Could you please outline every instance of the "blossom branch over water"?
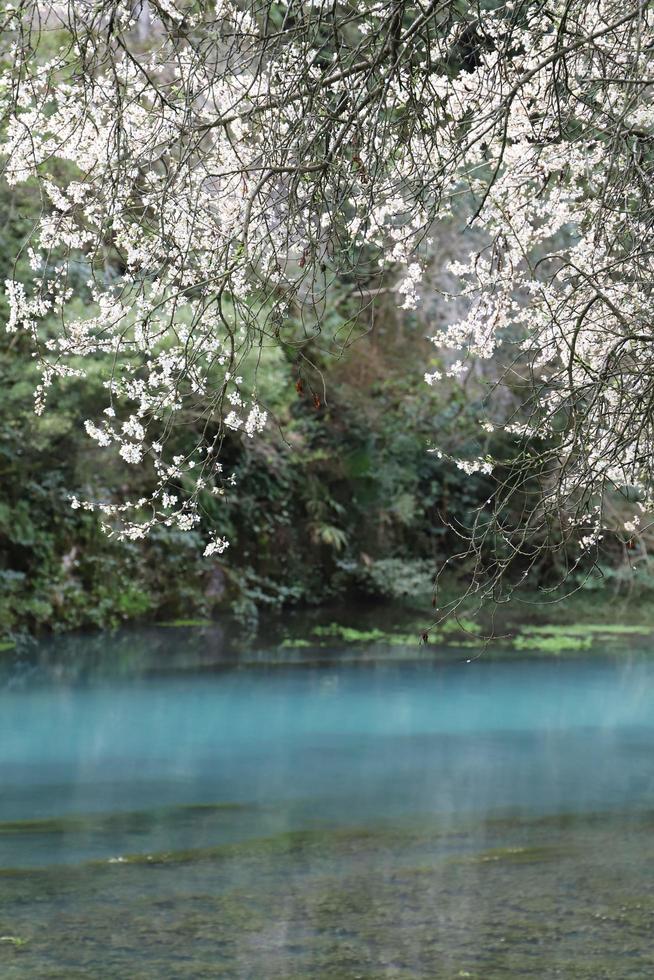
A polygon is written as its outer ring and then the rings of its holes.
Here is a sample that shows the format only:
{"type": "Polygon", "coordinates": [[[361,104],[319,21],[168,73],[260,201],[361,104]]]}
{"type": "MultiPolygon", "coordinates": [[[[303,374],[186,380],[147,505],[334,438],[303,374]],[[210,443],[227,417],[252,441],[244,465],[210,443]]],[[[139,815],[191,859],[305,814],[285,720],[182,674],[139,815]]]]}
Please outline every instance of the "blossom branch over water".
{"type": "MultiPolygon", "coordinates": [[[[30,333],[43,370],[35,410],[45,411],[50,388],[60,377],[83,376],[90,358],[106,361],[107,406],[102,419],[81,420],[91,438],[132,465],[152,468],[153,490],[138,501],[82,501],[103,513],[109,532],[138,539],[159,523],[190,529],[199,523],[201,495],[229,492],[221,457],[223,439],[232,430],[253,438],[267,423],[267,410],[241,375],[263,345],[285,343],[299,350],[321,333],[334,283],[348,282],[366,312],[386,286],[404,311],[419,307],[436,221],[447,215],[478,231],[468,260],[451,265],[468,313],[434,335],[434,344],[457,352],[451,375],[474,360],[498,363],[498,381],[522,393],[511,419],[499,418],[490,391],[486,426],[516,440],[515,459],[452,460],[465,472],[495,473],[497,490],[464,538],[478,561],[471,588],[491,591],[515,563],[526,574],[555,520],[559,546],[574,536],[585,553],[601,539],[607,490],[629,493],[645,510],[654,507],[654,364],[652,323],[654,120],[654,11],[645,0],[553,0],[275,3],[251,0],[70,0],[1,3],[4,53],[1,80],[3,171],[9,183],[30,182],[44,204],[26,247],[34,276],[30,289],[13,278],[4,285],[11,310],[7,329],[30,333]],[[192,417],[202,435],[193,453],[173,453],[171,435],[192,417]],[[518,498],[523,519],[509,522],[504,514],[518,498]],[[291,317],[304,324],[304,336],[286,330],[291,317]]],[[[227,545],[218,528],[205,553],[220,553],[227,545]]]]}

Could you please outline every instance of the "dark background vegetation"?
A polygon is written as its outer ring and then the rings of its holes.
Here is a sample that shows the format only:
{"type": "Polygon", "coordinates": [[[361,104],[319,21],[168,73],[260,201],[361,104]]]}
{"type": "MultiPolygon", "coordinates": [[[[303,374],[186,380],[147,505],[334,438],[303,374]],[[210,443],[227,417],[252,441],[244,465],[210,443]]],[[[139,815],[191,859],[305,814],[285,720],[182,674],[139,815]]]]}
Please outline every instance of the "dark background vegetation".
{"type": "MultiPolygon", "coordinates": [[[[342,357],[321,353],[320,345],[305,347],[301,359],[292,343],[265,351],[256,387],[272,416],[266,433],[252,441],[237,434],[224,447],[225,469],[236,473],[238,483],[231,495],[204,500],[208,524],[197,534],[162,528],[144,542],[120,543],[103,534],[96,515],[70,507],[70,494],[119,500],[140,495],[148,476],[142,467],[127,466],[87,438],[82,422],[98,417],[107,402],[100,359],[83,382],[72,378],[56,385],[43,417],[33,415],[33,391],[38,375],[29,336],[0,332],[0,621],[3,633],[114,625],[125,619],[207,615],[219,607],[251,619],[258,609],[294,603],[321,603],[345,594],[378,597],[429,594],[435,566],[456,545],[444,522],[467,519],[469,511],[489,494],[484,478],[468,477],[426,450],[434,439],[456,443],[456,451],[465,453],[479,409],[460,387],[429,388],[422,380],[425,369],[438,364],[422,324],[398,318],[391,304],[369,332],[367,322],[357,325],[362,338],[342,357]],[[219,560],[202,558],[203,538],[211,527],[230,538],[231,547],[219,560]]],[[[30,186],[1,190],[0,282],[11,276],[28,281],[31,273],[26,258],[13,265],[39,205],[30,186]]],[[[198,437],[191,418],[178,436],[178,451],[190,450],[198,437]]],[[[345,293],[335,296],[335,323],[347,320],[351,307],[345,293]]],[[[0,319],[8,314],[3,298],[0,319]]],[[[293,321],[285,326],[292,339],[293,321]]]]}

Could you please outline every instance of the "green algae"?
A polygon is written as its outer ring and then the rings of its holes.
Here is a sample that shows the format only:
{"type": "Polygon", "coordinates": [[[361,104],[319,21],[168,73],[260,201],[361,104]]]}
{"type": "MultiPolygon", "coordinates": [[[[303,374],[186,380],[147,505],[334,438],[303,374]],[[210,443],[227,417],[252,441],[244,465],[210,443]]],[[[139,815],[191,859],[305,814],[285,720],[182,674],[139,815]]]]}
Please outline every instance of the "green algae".
{"type": "MultiPolygon", "coordinates": [[[[424,631],[417,625],[414,633],[397,630],[387,630],[379,628],[361,629],[336,623],[312,627],[311,632],[312,640],[305,638],[287,638],[281,643],[281,648],[324,648],[327,640],[336,640],[353,647],[367,646],[379,649],[385,647],[411,648],[416,656],[416,648],[421,647],[421,656],[430,655],[439,648],[446,650],[480,650],[497,660],[517,653],[540,654],[558,657],[567,653],[576,654],[597,649],[597,642],[626,640],[630,638],[648,636],[654,631],[644,626],[613,624],[583,623],[521,626],[513,637],[484,637],[482,626],[470,619],[451,619],[428,631],[427,641],[423,641],[424,631]]],[[[359,652],[353,659],[361,657],[359,652]]]]}
{"type": "Polygon", "coordinates": [[[646,638],[654,633],[654,628],[647,625],[609,623],[531,624],[521,625],[511,631],[513,635],[486,635],[483,626],[469,618],[452,618],[428,630],[425,643],[425,622],[418,622],[410,633],[406,628],[358,628],[336,622],[309,628],[309,637],[286,638],[281,644],[282,648],[324,648],[328,641],[338,641],[351,647],[404,647],[413,649],[420,648],[420,656],[432,655],[440,649],[446,654],[448,650],[478,650],[488,654],[489,658],[498,659],[513,656],[517,653],[540,654],[557,657],[567,653],[577,654],[598,649],[598,644],[613,643],[609,652],[620,652],[620,642],[639,637],[646,638]]]}
{"type": "Polygon", "coordinates": [[[644,626],[634,625],[590,623],[570,623],[572,624],[528,625],[522,627],[512,641],[513,649],[520,651],[535,651],[557,656],[566,652],[577,652],[595,650],[598,642],[612,641],[611,651],[618,652],[620,648],[619,640],[625,641],[635,636],[644,637],[651,635],[652,629],[644,626]]]}
{"type": "Polygon", "coordinates": [[[592,638],[561,634],[554,635],[530,636],[517,636],[513,642],[513,649],[518,650],[533,650],[557,655],[563,652],[589,650],[592,645],[592,638]]]}
{"type": "Polygon", "coordinates": [[[579,623],[564,625],[539,625],[525,626],[521,628],[521,633],[527,635],[537,634],[575,636],[585,637],[598,635],[615,636],[647,635],[654,632],[654,628],[636,625],[614,624],[579,623]]]}
{"type": "Polygon", "coordinates": [[[215,624],[210,620],[204,619],[187,619],[181,618],[169,621],[159,622],[155,625],[165,628],[191,628],[210,627],[215,624]]]}
{"type": "Polygon", "coordinates": [[[386,630],[380,628],[360,629],[336,623],[313,627],[309,637],[287,637],[280,643],[279,650],[307,650],[310,654],[307,659],[293,662],[310,664],[314,660],[313,651],[327,657],[335,640],[353,649],[350,656],[339,652],[339,662],[356,662],[371,654],[377,660],[389,659],[446,657],[457,651],[475,650],[493,660],[513,658],[516,654],[539,655],[558,658],[566,654],[595,653],[615,654],[632,649],[625,645],[629,639],[649,637],[654,630],[641,626],[613,624],[528,625],[520,627],[514,636],[484,636],[480,625],[470,620],[452,620],[439,625],[426,634],[418,628],[413,632],[386,630]],[[386,648],[397,649],[390,655],[386,648]]]}
{"type": "Polygon", "coordinates": [[[372,629],[364,630],[351,627],[336,623],[332,623],[324,626],[316,626],[312,631],[313,635],[317,637],[322,637],[335,638],[341,640],[346,643],[367,643],[384,641],[392,634],[380,629],[372,629]]]}
{"type": "MultiPolygon", "coordinates": [[[[332,623],[325,626],[315,626],[311,632],[313,637],[317,637],[319,641],[327,639],[340,641],[349,645],[366,645],[377,644],[383,646],[395,646],[399,647],[410,646],[417,647],[421,639],[421,633],[418,629],[413,633],[379,629],[359,629],[336,623],[332,623]]],[[[301,645],[314,646],[322,646],[320,642],[308,643],[303,641],[301,645]]],[[[282,646],[291,645],[285,641],[282,646]]]]}
{"type": "Polygon", "coordinates": [[[470,638],[481,633],[481,627],[470,620],[449,620],[440,626],[425,633],[424,623],[416,624],[414,632],[407,632],[406,628],[388,629],[375,628],[369,629],[360,629],[337,623],[314,627],[311,632],[314,637],[336,639],[348,644],[375,644],[395,646],[418,646],[427,634],[429,643],[435,644],[440,643],[460,646],[470,642],[470,638]],[[467,640],[461,639],[467,636],[467,640]]]}
{"type": "Polygon", "coordinates": [[[124,832],[130,830],[144,830],[164,820],[172,821],[181,820],[194,815],[228,815],[259,810],[257,805],[234,802],[181,804],[144,811],[132,811],[78,815],[69,815],[46,818],[0,822],[0,835],[43,834],[71,834],[89,831],[98,833],[104,830],[115,832],[124,832]]]}

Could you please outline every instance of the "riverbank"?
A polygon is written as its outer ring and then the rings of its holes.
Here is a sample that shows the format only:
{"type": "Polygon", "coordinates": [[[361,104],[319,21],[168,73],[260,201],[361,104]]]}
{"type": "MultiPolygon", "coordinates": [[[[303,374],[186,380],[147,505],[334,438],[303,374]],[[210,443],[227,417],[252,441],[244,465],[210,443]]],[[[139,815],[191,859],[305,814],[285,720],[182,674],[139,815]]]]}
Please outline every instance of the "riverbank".
{"type": "MultiPolygon", "coordinates": [[[[176,643],[197,651],[203,661],[227,648],[245,664],[265,660],[276,664],[327,661],[333,657],[363,660],[499,659],[595,656],[608,648],[615,654],[654,651],[654,595],[621,598],[608,592],[578,593],[543,602],[543,595],[525,595],[506,604],[480,610],[471,606],[441,622],[426,596],[400,602],[344,601],[311,607],[298,607],[269,611],[254,621],[245,621],[228,612],[209,617],[186,617],[153,620],[134,619],[112,630],[56,631],[48,648],[65,650],[67,662],[75,650],[84,662],[85,650],[114,651],[119,658],[140,645],[139,636],[159,637],[155,645],[165,651],[176,643]]],[[[0,654],[28,655],[40,639],[24,632],[0,640],[0,654]]]]}

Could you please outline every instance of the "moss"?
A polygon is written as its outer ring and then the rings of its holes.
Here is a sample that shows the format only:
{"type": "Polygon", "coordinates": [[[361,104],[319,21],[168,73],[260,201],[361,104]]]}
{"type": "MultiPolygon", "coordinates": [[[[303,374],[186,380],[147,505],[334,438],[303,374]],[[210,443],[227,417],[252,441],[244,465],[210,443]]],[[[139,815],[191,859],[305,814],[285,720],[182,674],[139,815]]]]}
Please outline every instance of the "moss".
{"type": "Polygon", "coordinates": [[[420,634],[416,632],[417,633],[392,633],[388,634],[383,642],[393,646],[416,646],[420,641],[420,634]]]}
{"type": "Polygon", "coordinates": [[[549,653],[556,655],[568,651],[577,651],[590,649],[592,642],[592,637],[581,637],[561,634],[553,635],[531,636],[517,636],[513,641],[513,647],[517,650],[534,650],[549,653]]]}
{"type": "Polygon", "coordinates": [[[209,627],[213,625],[212,620],[202,619],[185,619],[181,618],[170,621],[160,622],[155,625],[167,628],[182,628],[209,627]]]}
{"type": "MultiPolygon", "coordinates": [[[[347,644],[375,644],[394,646],[418,646],[425,628],[423,623],[416,624],[414,632],[407,632],[406,628],[385,630],[380,628],[360,629],[336,623],[314,627],[311,632],[313,636],[321,638],[327,637],[337,639],[347,644]]],[[[460,646],[470,642],[469,634],[479,634],[482,628],[470,620],[453,621],[447,622],[440,627],[429,632],[429,641],[432,645],[439,644],[460,646]],[[467,640],[462,639],[467,636],[467,640]]],[[[291,645],[284,642],[283,646],[291,645]]]]}
{"type": "Polygon", "coordinates": [[[619,636],[646,635],[654,632],[653,628],[637,625],[611,624],[577,623],[578,624],[555,625],[525,626],[521,628],[521,634],[526,635],[559,635],[584,637],[600,635],[611,636],[619,636]]]}
{"type": "Polygon", "coordinates": [[[15,641],[0,641],[0,653],[4,653],[9,651],[15,649],[16,645],[15,641]]]}
{"type": "MultiPolygon", "coordinates": [[[[615,641],[650,635],[654,630],[648,626],[575,622],[567,624],[522,625],[512,630],[515,636],[485,636],[483,626],[469,618],[449,620],[430,630],[427,644],[421,645],[421,637],[424,632],[424,622],[408,626],[382,628],[378,626],[368,627],[355,627],[336,622],[315,626],[309,626],[304,635],[284,637],[278,649],[324,649],[335,643],[350,647],[370,647],[377,659],[385,659],[384,647],[403,648],[420,657],[434,657],[441,647],[445,657],[448,650],[478,650],[494,660],[515,656],[517,652],[558,657],[566,653],[576,654],[595,649],[597,643],[614,641],[611,652],[616,651],[615,641]]],[[[355,653],[351,659],[359,660],[363,653],[355,653]]]]}
{"type": "Polygon", "coordinates": [[[339,640],[347,644],[377,644],[395,646],[405,646],[418,645],[420,638],[420,631],[418,630],[414,633],[409,633],[376,628],[370,629],[359,629],[336,623],[332,623],[326,626],[317,626],[312,631],[312,635],[321,638],[327,637],[339,640]]]}
{"type": "Polygon", "coordinates": [[[325,626],[318,626],[314,628],[312,632],[314,636],[336,638],[348,643],[372,642],[384,640],[387,635],[383,630],[379,629],[362,630],[336,623],[332,623],[325,626]]]}
{"type": "Polygon", "coordinates": [[[615,641],[636,636],[646,636],[652,633],[652,628],[636,625],[625,625],[617,623],[571,623],[565,624],[528,625],[520,627],[518,634],[512,641],[513,649],[523,651],[535,651],[557,655],[566,652],[576,652],[589,650],[595,647],[596,641],[613,641],[612,651],[616,651],[615,641]]]}

